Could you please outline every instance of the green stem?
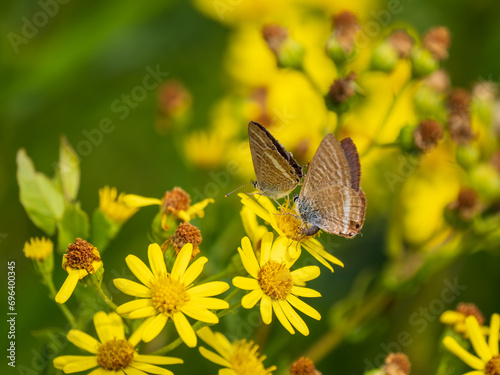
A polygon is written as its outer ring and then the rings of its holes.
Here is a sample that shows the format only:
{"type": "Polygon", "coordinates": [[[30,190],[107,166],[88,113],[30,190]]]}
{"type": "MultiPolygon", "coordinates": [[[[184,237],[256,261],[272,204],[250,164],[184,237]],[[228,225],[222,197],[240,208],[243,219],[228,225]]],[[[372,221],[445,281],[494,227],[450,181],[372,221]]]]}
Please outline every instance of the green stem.
{"type": "Polygon", "coordinates": [[[392,101],[384,116],[381,121],[377,127],[375,131],[372,139],[370,143],[363,153],[359,156],[361,157],[365,156],[372,151],[375,146],[379,145],[377,141],[378,137],[387,123],[393,111],[400,99],[407,90],[413,85],[414,81],[408,80],[404,85],[400,91],[394,96],[392,101]]]}
{"type": "Polygon", "coordinates": [[[92,277],[94,275],[90,275],[91,277],[91,281],[92,285],[104,302],[114,311],[116,311],[117,307],[118,307],[108,296],[103,290],[101,284],[96,278],[92,277]]]}
{"type": "MultiPolygon", "coordinates": [[[[76,319],[72,313],[69,309],[65,304],[61,304],[56,302],[57,305],[70,324],[73,329],[77,329],[79,328],[79,324],[78,324],[76,319]]],[[[43,275],[43,281],[49,290],[49,295],[52,300],[55,301],[55,296],[57,295],[57,291],[54,285],[51,275],[43,275]]]]}
{"type": "Polygon", "coordinates": [[[302,67],[301,71],[309,82],[312,87],[322,99],[323,95],[324,97],[324,94],[321,88],[314,80],[310,74],[303,68],[302,67]]]}

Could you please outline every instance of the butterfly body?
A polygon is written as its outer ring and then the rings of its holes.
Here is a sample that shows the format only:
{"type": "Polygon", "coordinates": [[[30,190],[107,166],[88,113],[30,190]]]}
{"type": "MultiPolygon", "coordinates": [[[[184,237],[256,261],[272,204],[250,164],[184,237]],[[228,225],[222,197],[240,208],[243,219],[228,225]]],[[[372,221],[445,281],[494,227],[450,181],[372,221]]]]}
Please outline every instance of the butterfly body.
{"type": "Polygon", "coordinates": [[[287,152],[283,146],[273,137],[267,129],[258,123],[251,121],[248,125],[248,130],[249,140],[253,163],[256,176],[256,181],[253,182],[254,186],[261,194],[274,199],[278,199],[290,194],[300,182],[303,175],[302,168],[294,159],[291,153],[287,152]]]}
{"type": "Polygon", "coordinates": [[[360,233],[364,222],[366,207],[366,198],[360,186],[360,180],[361,172],[358,152],[350,137],[338,142],[333,135],[329,134],[324,139],[318,148],[312,160],[300,194],[295,201],[297,210],[302,220],[312,226],[302,229],[302,235],[312,235],[321,229],[329,233],[336,234],[344,237],[351,238],[360,233]]]}

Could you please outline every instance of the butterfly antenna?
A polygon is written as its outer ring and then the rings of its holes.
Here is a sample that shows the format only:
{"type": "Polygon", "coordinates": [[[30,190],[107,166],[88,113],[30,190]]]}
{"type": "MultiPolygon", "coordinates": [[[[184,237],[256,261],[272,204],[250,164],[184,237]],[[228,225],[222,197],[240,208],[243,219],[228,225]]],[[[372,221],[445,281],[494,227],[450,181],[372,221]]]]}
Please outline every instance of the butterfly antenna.
{"type": "Polygon", "coordinates": [[[225,197],[227,197],[238,190],[247,185],[253,183],[253,181],[251,181],[241,186],[230,192],[226,194],[225,193],[225,197]]]}

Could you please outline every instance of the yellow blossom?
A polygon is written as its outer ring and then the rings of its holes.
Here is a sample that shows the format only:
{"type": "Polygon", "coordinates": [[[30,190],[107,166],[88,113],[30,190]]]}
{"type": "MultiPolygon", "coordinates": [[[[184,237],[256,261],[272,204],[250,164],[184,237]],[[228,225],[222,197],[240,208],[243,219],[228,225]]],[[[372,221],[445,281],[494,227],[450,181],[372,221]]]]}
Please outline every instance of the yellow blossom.
{"type": "Polygon", "coordinates": [[[137,212],[137,208],[128,206],[124,201],[125,192],[118,195],[117,189],[114,187],[105,186],[104,188],[99,189],[99,207],[102,212],[110,219],[119,223],[123,223],[124,222],[137,212]]]}
{"type": "Polygon", "coordinates": [[[55,368],[61,370],[65,373],[71,373],[84,371],[98,367],[90,373],[94,375],[117,374],[157,374],[174,375],[172,372],[156,365],[182,364],[183,360],[178,358],[152,355],[145,355],[139,354],[136,348],[141,339],[142,327],[135,331],[128,340],[125,336],[123,322],[120,316],[115,313],[107,314],[101,311],[94,315],[94,324],[99,340],[81,331],[72,329],[68,333],[67,337],[69,341],[79,348],[93,354],[89,356],[69,355],[56,357],[53,362],[55,368]]]}
{"type": "Polygon", "coordinates": [[[51,240],[46,238],[42,236],[41,238],[35,237],[36,238],[31,238],[29,242],[25,242],[23,250],[24,253],[27,258],[39,260],[41,261],[53,254],[53,244],[51,240]]]}
{"type": "Polygon", "coordinates": [[[305,322],[297,313],[294,308],[317,320],[321,319],[320,314],[313,308],[302,301],[297,297],[321,297],[320,293],[312,289],[304,287],[306,281],[317,278],[321,274],[318,266],[310,266],[291,271],[289,271],[295,260],[289,260],[286,256],[286,238],[280,236],[273,244],[273,234],[269,232],[263,236],[261,245],[260,260],[258,261],[248,237],[244,237],[241,242],[242,246],[238,250],[244,267],[251,277],[235,277],[232,281],[234,286],[251,292],[242,297],[241,303],[244,308],[251,309],[260,301],[260,311],[264,324],[271,324],[273,311],[280,322],[291,334],[295,333],[294,327],[301,333],[307,336],[310,332],[305,322]]]}
{"type": "Polygon", "coordinates": [[[203,357],[225,368],[219,370],[219,375],[270,375],[277,368],[275,366],[265,369],[263,363],[266,357],[258,352],[259,347],[252,341],[247,342],[245,339],[231,342],[222,334],[217,332],[213,332],[209,327],[204,327],[197,331],[198,336],[207,344],[213,348],[216,352],[211,351],[202,346],[198,348],[203,357]]]}
{"type": "Polygon", "coordinates": [[[140,259],[133,255],[126,256],[127,264],[134,275],[140,280],[142,284],[126,279],[119,278],[114,280],[115,287],[124,293],[139,298],[123,304],[117,308],[116,312],[130,319],[147,318],[142,325],[144,329],[142,336],[142,341],[149,342],[159,335],[169,319],[173,321],[177,331],[182,340],[190,347],[196,347],[197,339],[194,331],[186,316],[210,324],[216,324],[219,320],[216,314],[208,310],[217,309],[225,309],[230,306],[226,301],[211,297],[222,293],[228,289],[229,285],[224,282],[216,281],[194,286],[193,283],[203,270],[204,264],[209,260],[205,257],[200,257],[189,266],[193,249],[192,244],[188,243],[181,250],[177,256],[171,272],[167,271],[162,251],[158,244],[151,244],[148,249],[150,269],[140,259]]]}

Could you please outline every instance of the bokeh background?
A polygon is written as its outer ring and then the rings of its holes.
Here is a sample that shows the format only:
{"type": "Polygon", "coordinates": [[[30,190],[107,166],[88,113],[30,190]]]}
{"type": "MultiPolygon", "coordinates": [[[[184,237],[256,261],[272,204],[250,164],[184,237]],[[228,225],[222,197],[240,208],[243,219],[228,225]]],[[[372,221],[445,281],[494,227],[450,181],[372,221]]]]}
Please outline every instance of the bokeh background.
{"type": "MultiPolygon", "coordinates": [[[[190,163],[181,136],[188,131],[206,128],[213,118],[213,106],[233,88],[225,61],[231,35],[239,22],[223,22],[212,12],[202,11],[215,5],[216,1],[152,1],[145,3],[130,0],[101,2],[70,2],[60,5],[55,15],[26,43],[19,44],[17,54],[8,38],[9,32],[20,34],[24,17],[30,19],[41,7],[36,1],[8,1],[0,5],[1,50],[0,65],[0,241],[2,275],[6,275],[6,261],[15,259],[17,272],[17,364],[38,373],[44,362],[38,355],[43,344],[32,334],[43,327],[62,327],[64,317],[47,297],[45,288],[38,282],[22,252],[24,241],[43,233],[31,223],[19,201],[15,157],[18,148],[25,148],[39,171],[53,175],[53,163],[57,160],[60,136],[65,135],[73,146],[86,139],[84,130],[98,129],[102,118],[110,118],[115,128],[81,158],[82,179],[79,196],[83,209],[91,213],[98,204],[98,189],[107,184],[127,192],[156,197],[174,186],[181,186],[193,195],[215,179],[213,174],[225,168],[199,168],[190,163]],[[142,82],[148,66],[168,73],[168,78],[184,83],[192,98],[190,116],[182,122],[183,131],[167,131],[158,124],[158,90],[147,91],[146,97],[121,120],[111,105],[142,82]]],[[[359,374],[384,351],[384,344],[395,343],[400,332],[408,331],[412,343],[402,349],[414,360],[414,374],[429,374],[437,359],[436,350],[442,330],[437,315],[432,314],[425,329],[411,322],[410,317],[440,297],[444,280],[457,280],[468,288],[445,308],[454,308],[458,301],[473,301],[488,315],[500,311],[500,251],[494,249],[461,259],[429,278],[422,287],[414,290],[384,312],[368,330],[353,331],[344,342],[316,366],[325,374],[359,374]]],[[[446,25],[452,34],[450,57],[444,64],[454,85],[467,88],[480,79],[499,82],[500,3],[493,0],[467,1],[401,0],[402,10],[390,22],[408,24],[420,33],[435,25],[446,25]]],[[[385,230],[390,207],[386,214],[378,212],[376,221],[368,217],[362,236],[354,240],[332,239],[328,241],[346,267],[312,284],[325,296],[314,305],[326,317],[329,307],[357,286],[353,282],[361,272],[377,274],[385,259],[385,230]]],[[[245,176],[231,175],[230,181],[213,196],[217,203],[206,208],[206,218],[198,222],[210,253],[211,272],[221,268],[238,245],[243,232],[239,217],[240,202],[236,196],[224,199],[225,193],[247,181],[245,176]]],[[[110,263],[124,266],[124,257],[131,252],[145,258],[150,224],[156,208],[142,209],[127,223],[106,254],[110,263]]],[[[310,321],[311,336],[295,335],[292,340],[269,340],[273,345],[263,346],[270,366],[284,351],[296,356],[320,335],[319,327],[310,321]]],[[[216,373],[216,367],[200,359],[199,352],[181,347],[171,354],[187,360],[185,365],[173,370],[180,374],[216,373]]],[[[366,16],[388,6],[384,1],[363,1],[358,6],[366,16]]],[[[56,266],[56,285],[62,285],[65,274],[56,266]]],[[[348,3],[332,1],[331,11],[342,9],[348,3]]],[[[279,335],[283,328],[275,326],[268,335],[279,335]]],[[[2,349],[7,345],[6,328],[2,332],[2,349]]],[[[2,301],[6,301],[6,287],[2,287],[2,301]]],[[[252,168],[249,156],[245,168],[252,168]]]]}

